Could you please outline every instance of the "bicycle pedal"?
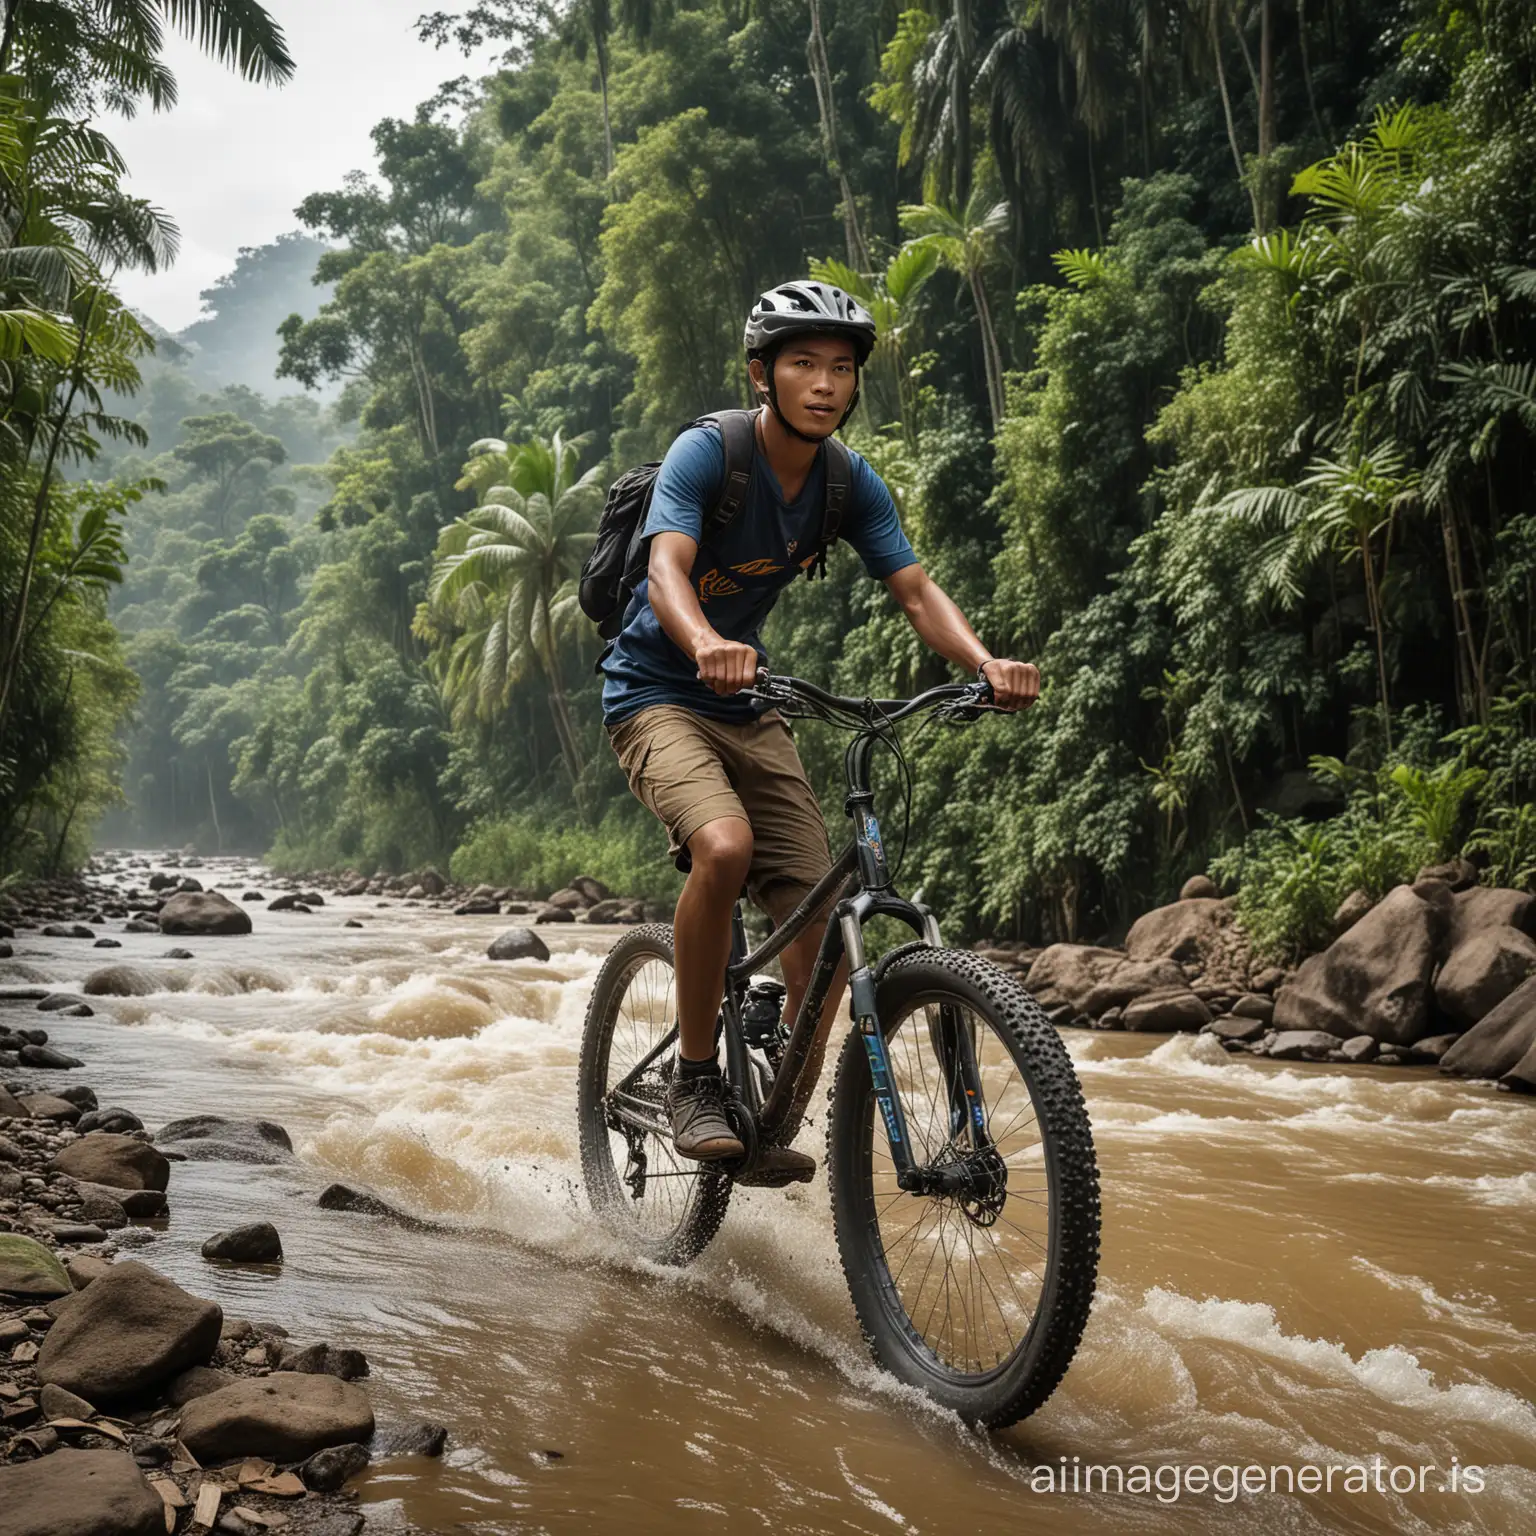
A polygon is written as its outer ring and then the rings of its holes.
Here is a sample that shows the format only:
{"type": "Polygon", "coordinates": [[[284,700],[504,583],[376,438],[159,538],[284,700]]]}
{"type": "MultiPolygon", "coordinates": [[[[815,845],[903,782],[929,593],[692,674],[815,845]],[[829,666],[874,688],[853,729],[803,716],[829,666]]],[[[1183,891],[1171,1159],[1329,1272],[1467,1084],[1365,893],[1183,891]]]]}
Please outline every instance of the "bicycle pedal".
{"type": "Polygon", "coordinates": [[[751,1170],[734,1176],[735,1183],[748,1187],[781,1188],[793,1183],[811,1183],[818,1169],[814,1159],[785,1148],[768,1147],[761,1152],[756,1166],[751,1170]]]}

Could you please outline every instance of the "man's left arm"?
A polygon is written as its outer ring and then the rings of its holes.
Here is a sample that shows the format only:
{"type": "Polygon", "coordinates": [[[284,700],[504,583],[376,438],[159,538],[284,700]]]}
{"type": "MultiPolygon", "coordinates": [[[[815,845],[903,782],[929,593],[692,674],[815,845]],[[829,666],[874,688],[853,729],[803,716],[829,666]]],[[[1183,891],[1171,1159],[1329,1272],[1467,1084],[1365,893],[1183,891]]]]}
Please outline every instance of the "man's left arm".
{"type": "Polygon", "coordinates": [[[1028,708],[1039,696],[1041,676],[1035,664],[994,657],[982,643],[959,608],[919,564],[907,564],[884,579],[919,637],[935,652],[968,671],[984,677],[991,686],[996,704],[1007,711],[1028,708]]]}

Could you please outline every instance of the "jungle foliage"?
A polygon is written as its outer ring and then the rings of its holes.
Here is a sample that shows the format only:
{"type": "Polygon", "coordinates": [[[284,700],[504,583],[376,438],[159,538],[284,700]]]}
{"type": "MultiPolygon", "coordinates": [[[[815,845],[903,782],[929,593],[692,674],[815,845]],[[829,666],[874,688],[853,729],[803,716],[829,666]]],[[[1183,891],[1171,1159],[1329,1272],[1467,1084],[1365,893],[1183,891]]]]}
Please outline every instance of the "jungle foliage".
{"type": "MultiPolygon", "coordinates": [[[[171,447],[184,522],[153,558],[179,619],[150,623],[154,592],[122,608],[146,691],[208,790],[163,824],[203,840],[268,845],[288,864],[404,868],[437,859],[476,879],[555,884],[578,870],[664,894],[663,839],[629,798],[598,721],[597,639],[573,610],[569,585],[605,482],[697,413],[746,400],[740,322],[759,288],[811,269],[864,295],[887,330],[848,436],[893,486],[918,553],[995,650],[1038,660],[1046,693],[1028,717],[918,739],[904,885],[924,888],[954,932],[1097,938],[1209,866],[1233,885],[1260,945],[1281,956],[1320,942],[1339,898],[1465,850],[1494,878],[1530,883],[1536,864],[1530,737],[1536,530],[1530,494],[1536,401],[1536,21],[1521,0],[1242,0],[1221,6],[1112,0],[943,0],[903,10],[856,0],[535,8],[488,0],[422,20],[428,42],[505,45],[502,67],[375,129],[376,168],[300,205],[329,299],[282,325],[280,373],[300,386],[338,386],[345,441],[317,472],[263,457],[265,402],[196,404],[171,447]],[[220,442],[248,453],[224,484],[220,442]],[[283,491],[322,483],[318,508],[283,491]]],[[[844,548],[824,581],[786,592],[767,636],[776,665],[851,692],[902,693],[946,675],[844,548]]],[[[837,828],[840,740],[806,728],[800,745],[837,828]]]]}

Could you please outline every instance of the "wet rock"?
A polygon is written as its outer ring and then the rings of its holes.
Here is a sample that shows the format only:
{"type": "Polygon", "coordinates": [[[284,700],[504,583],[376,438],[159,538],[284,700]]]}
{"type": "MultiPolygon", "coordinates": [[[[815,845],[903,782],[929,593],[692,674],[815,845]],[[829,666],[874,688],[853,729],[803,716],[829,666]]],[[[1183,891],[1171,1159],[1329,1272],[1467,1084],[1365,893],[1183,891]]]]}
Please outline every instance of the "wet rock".
{"type": "Polygon", "coordinates": [[[1423,867],[1416,876],[1416,882],[1435,880],[1443,882],[1449,886],[1454,893],[1478,885],[1478,870],[1468,859],[1458,857],[1447,862],[1423,867]]]}
{"type": "Polygon", "coordinates": [[[535,924],[574,922],[576,913],[570,909],[546,904],[539,909],[534,918],[535,924]]]}
{"type": "Polygon", "coordinates": [[[278,1352],[277,1361],[279,1370],[303,1374],[328,1374],[343,1380],[355,1380],[369,1375],[368,1361],[361,1351],[350,1348],[338,1348],[325,1342],[300,1348],[286,1347],[278,1352]]]}
{"type": "Polygon", "coordinates": [[[113,1450],[77,1450],[65,1448],[3,1472],[4,1512],[0,1516],[0,1530],[7,1536],[165,1536],[164,1503],[131,1458],[113,1450]]]}
{"type": "Polygon", "coordinates": [[[1444,885],[1427,883],[1421,891],[1398,886],[1320,955],[1310,957],[1275,997],[1274,1024],[1289,1032],[1322,1030],[1342,1038],[1366,1032],[1384,1043],[1407,1045],[1431,1032],[1432,1022],[1431,980],[1449,932],[1452,897],[1444,885]]]}
{"type": "Polygon", "coordinates": [[[1513,891],[1494,885],[1475,885],[1465,891],[1458,891],[1452,899],[1452,927],[1450,931],[1450,946],[1455,950],[1484,928],[1516,928],[1536,939],[1536,898],[1524,891],[1513,891]]]}
{"type": "Polygon", "coordinates": [[[1209,1032],[1220,1040],[1241,1043],[1247,1043],[1261,1038],[1265,1030],[1265,1022],[1255,1018],[1232,1015],[1227,1017],[1217,1019],[1211,1024],[1209,1032]]]}
{"type": "Polygon", "coordinates": [[[376,1453],[381,1456],[417,1456],[436,1457],[442,1455],[448,1436],[447,1427],[428,1421],[422,1421],[380,1431],[374,1442],[376,1453]]]}
{"type": "Polygon", "coordinates": [[[347,918],[342,925],[346,928],[359,929],[365,926],[359,919],[353,918],[347,918]]]}
{"type": "Polygon", "coordinates": [[[218,892],[182,892],[171,897],[159,911],[158,923],[161,933],[171,935],[243,935],[252,932],[251,918],[243,909],[218,892]]]}
{"type": "Polygon", "coordinates": [[[571,880],[570,887],[578,893],[586,903],[591,904],[611,898],[614,893],[601,881],[589,875],[578,875],[571,880]]]}
{"type": "Polygon", "coordinates": [[[10,1297],[45,1300],[71,1294],[73,1289],[68,1274],[50,1249],[31,1238],[16,1233],[0,1233],[0,1293],[10,1297]]]}
{"type": "Polygon", "coordinates": [[[303,1460],[328,1447],[367,1441],[374,1429],[373,1412],[363,1389],[332,1376],[279,1372],[265,1377],[247,1378],[189,1403],[183,1412],[180,1439],[204,1464],[257,1455],[279,1463],[303,1460]]]}
{"type": "Polygon", "coordinates": [[[1274,1010],[1274,1003],[1272,998],[1258,994],[1247,994],[1238,998],[1230,1007],[1230,1012],[1241,1017],[1256,1019],[1267,1025],[1271,1022],[1274,1010]]]}
{"type": "Polygon", "coordinates": [[[161,958],[183,961],[193,960],[195,956],[192,952],[182,947],[174,947],[162,953],[161,958]]]}
{"type": "Polygon", "coordinates": [[[114,1194],[101,1186],[86,1184],[77,1184],[76,1188],[81,1204],[79,1215],[83,1221],[107,1230],[112,1230],[124,1227],[128,1224],[128,1215],[123,1205],[115,1198],[114,1194]]]}
{"type": "Polygon", "coordinates": [[[280,1238],[276,1229],[270,1222],[260,1221],[246,1224],[221,1232],[209,1238],[202,1244],[201,1253],[205,1259],[235,1263],[276,1263],[281,1261],[283,1256],[280,1238]]]}
{"type": "Polygon", "coordinates": [[[262,892],[255,890],[247,890],[242,895],[241,900],[245,902],[264,902],[265,898],[262,892]]]}
{"type": "Polygon", "coordinates": [[[143,1129],[143,1122],[132,1112],[120,1107],[112,1107],[104,1109],[94,1109],[83,1115],[75,1127],[83,1135],[93,1131],[103,1131],[115,1134],[122,1134],[143,1129]]]}
{"type": "Polygon", "coordinates": [[[312,890],[300,893],[298,898],[300,902],[312,908],[322,908],[325,904],[323,896],[317,892],[312,890]]]}
{"type": "Polygon", "coordinates": [[[99,949],[122,948],[121,941],[113,938],[103,937],[95,940],[94,947],[99,949]]]}
{"type": "Polygon", "coordinates": [[[56,1121],[73,1124],[82,1115],[79,1106],[61,1096],[45,1093],[22,1095],[18,1100],[27,1115],[35,1119],[56,1121]]]}
{"type": "Polygon", "coordinates": [[[1131,960],[1118,951],[1084,945],[1055,944],[1042,951],[1032,966],[1026,984],[1048,1010],[1067,1003],[1073,1012],[1096,1017],[1112,1007],[1124,1008],[1137,998],[1157,991],[1187,989],[1186,979],[1176,963],[1165,959],[1148,963],[1131,960]]]}
{"type": "Polygon", "coordinates": [[[156,871],[149,876],[147,883],[149,890],[156,891],[176,888],[180,877],[163,872],[156,871]]]}
{"type": "Polygon", "coordinates": [[[1376,1056],[1379,1048],[1373,1036],[1363,1034],[1352,1037],[1344,1042],[1340,1048],[1341,1053],[1345,1060],[1356,1062],[1368,1062],[1376,1056]]]}
{"type": "Polygon", "coordinates": [[[61,1070],[81,1067],[86,1064],[80,1059],[72,1056],[53,1047],[28,1044],[22,1047],[18,1054],[21,1065],[40,1069],[61,1070]]]}
{"type": "Polygon", "coordinates": [[[112,1266],[108,1259],[90,1255],[76,1254],[64,1258],[63,1266],[74,1291],[81,1291],[108,1271],[112,1266]]]}
{"type": "Polygon", "coordinates": [[[1362,889],[1355,889],[1348,894],[1339,905],[1333,916],[1333,926],[1336,933],[1341,934],[1352,927],[1376,905],[1375,899],[1362,889]]]}
{"type": "Polygon", "coordinates": [[[270,900],[267,905],[268,912],[291,912],[308,913],[310,909],[309,905],[296,893],[288,892],[270,900]]]}
{"type": "Polygon", "coordinates": [[[78,1001],[77,995],[69,993],[52,993],[38,1001],[35,1006],[38,1011],[51,1012],[66,1008],[78,1001]]]}
{"type": "Polygon", "coordinates": [[[1313,1030],[1281,1030],[1268,1045],[1267,1054],[1274,1059],[1324,1059],[1339,1043],[1339,1037],[1327,1031],[1313,1030]]]}
{"type": "Polygon", "coordinates": [[[158,924],[143,918],[135,917],[125,922],[123,932],[135,934],[158,933],[159,929],[158,924]]]}
{"type": "Polygon", "coordinates": [[[428,867],[421,872],[416,882],[428,897],[440,897],[446,889],[447,883],[443,876],[434,867],[428,867]]]}
{"type": "Polygon", "coordinates": [[[93,1419],[96,1415],[97,1409],[87,1400],[52,1383],[42,1386],[39,1395],[39,1401],[44,1417],[48,1419],[66,1418],[93,1419]]]}
{"type": "Polygon", "coordinates": [[[163,1191],[169,1186],[170,1162],[153,1146],[135,1137],[95,1131],[61,1150],[48,1166],[78,1180],[118,1189],[163,1191]]]}
{"type": "Polygon", "coordinates": [[[615,898],[608,898],[595,903],[587,910],[587,921],[602,924],[638,922],[643,918],[638,903],[615,898]]]}
{"type": "Polygon", "coordinates": [[[166,1277],[139,1262],[119,1262],[71,1300],[47,1336],[37,1361],[38,1380],[58,1384],[104,1407],[151,1390],[210,1358],[218,1343],[222,1314],[218,1304],[192,1295],[166,1277]]]}
{"type": "Polygon", "coordinates": [[[402,1213],[371,1191],[337,1182],[330,1185],[319,1195],[317,1205],[325,1210],[355,1212],[404,1219],[402,1213]]]}
{"type": "Polygon", "coordinates": [[[356,1442],[330,1447],[315,1453],[299,1467],[299,1477],[311,1491],[326,1493],[339,1491],[346,1482],[357,1476],[368,1467],[370,1458],[368,1450],[356,1442]]]}
{"type": "Polygon", "coordinates": [[[592,904],[582,892],[571,886],[553,892],[547,899],[548,905],[569,910],[575,912],[592,904]]]}
{"type": "Polygon", "coordinates": [[[481,897],[471,897],[454,908],[455,915],[497,915],[500,910],[499,904],[491,895],[481,897]]]}
{"type": "Polygon", "coordinates": [[[1220,895],[1219,887],[1207,876],[1202,874],[1190,877],[1180,889],[1179,899],[1183,901],[1205,899],[1219,899],[1220,895]]]}
{"type": "Polygon", "coordinates": [[[1536,978],[1531,978],[1518,987],[1445,1051],[1439,1062],[1441,1071],[1471,1078],[1504,1078],[1529,1058],[1536,1067],[1536,978]]]}
{"type": "Polygon", "coordinates": [[[87,977],[82,985],[82,993],[92,996],[146,996],[160,990],[160,984],[155,976],[140,965],[118,964],[96,970],[87,977]]]}
{"type": "Polygon", "coordinates": [[[277,1165],[293,1161],[292,1139],[281,1125],[267,1120],[237,1120],[215,1115],[198,1115],[172,1122],[161,1128],[155,1137],[156,1145],[189,1161],[229,1161],[260,1165],[277,1165]]]}
{"type": "Polygon", "coordinates": [[[506,961],[525,959],[546,961],[551,957],[548,947],[540,937],[527,928],[514,928],[505,932],[492,941],[487,952],[489,959],[506,961]]]}
{"type": "Polygon", "coordinates": [[[1423,1038],[1412,1045],[1410,1053],[1416,1061],[1427,1063],[1437,1063],[1447,1051],[1460,1037],[1459,1033],[1447,1033],[1423,1038]]]}
{"type": "Polygon", "coordinates": [[[55,1096],[74,1104],[84,1114],[96,1111],[99,1107],[97,1097],[93,1089],[85,1085],[70,1085],[54,1090],[55,1096]]]}
{"type": "Polygon", "coordinates": [[[0,1119],[10,1119],[25,1120],[28,1116],[28,1112],[25,1106],[1,1084],[0,1086],[0,1119]]]}
{"type": "Polygon", "coordinates": [[[58,1245],[90,1245],[104,1242],[107,1237],[107,1229],[93,1222],[65,1221],[34,1221],[34,1227],[49,1234],[58,1245]]]}
{"type": "Polygon", "coordinates": [[[1463,1029],[1470,1028],[1519,987],[1536,969],[1536,941],[1518,929],[1508,925],[1485,928],[1454,948],[1435,981],[1434,998],[1445,1017],[1463,1029]]]}
{"type": "Polygon", "coordinates": [[[179,1408],[196,1399],[223,1389],[241,1379],[230,1372],[207,1366],[194,1366],[176,1376],[165,1390],[166,1401],[172,1408],[179,1408]]]}
{"type": "Polygon", "coordinates": [[[185,893],[203,891],[203,885],[194,877],[188,876],[178,881],[177,890],[185,893]]]}
{"type": "Polygon", "coordinates": [[[67,924],[50,923],[41,928],[41,936],[46,937],[80,939],[93,939],[97,936],[88,926],[79,923],[67,924]]]}
{"type": "Polygon", "coordinates": [[[1135,1032],[1174,1032],[1195,1030],[1212,1021],[1208,1006],[1187,987],[1155,992],[1136,999],[1124,1008],[1124,1029],[1135,1032]]]}

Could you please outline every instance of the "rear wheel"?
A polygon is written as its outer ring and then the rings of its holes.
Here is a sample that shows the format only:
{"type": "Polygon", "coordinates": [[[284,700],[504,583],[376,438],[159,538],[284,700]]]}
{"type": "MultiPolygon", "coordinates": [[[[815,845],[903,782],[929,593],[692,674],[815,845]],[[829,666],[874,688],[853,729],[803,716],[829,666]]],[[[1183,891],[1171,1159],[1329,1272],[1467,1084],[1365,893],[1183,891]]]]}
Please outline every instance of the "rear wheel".
{"type": "Polygon", "coordinates": [[[594,1213],[635,1252],[657,1263],[688,1264],[710,1242],[724,1217],[732,1184],[728,1176],[704,1163],[679,1157],[673,1149],[666,1108],[667,1090],[677,1067],[677,1026],[673,946],[670,925],[649,925],[632,930],[612,948],[597,977],[585,1022],[578,1085],[579,1138],[584,1181],[594,1213]]]}
{"type": "Polygon", "coordinates": [[[1012,977],[970,953],[919,947],[895,959],[877,985],[877,1009],[914,1159],[938,1193],[902,1191],[875,1099],[866,1047],[857,1029],[847,1039],[836,1070],[828,1135],[828,1165],[838,1246],[860,1324],[878,1363],[971,1422],[997,1428],[1030,1414],[1045,1402],[1063,1377],[1083,1333],[1095,1289],[1100,1218],[1097,1173],[1089,1122],[1071,1061],[1044,1013],[1012,977]]]}

